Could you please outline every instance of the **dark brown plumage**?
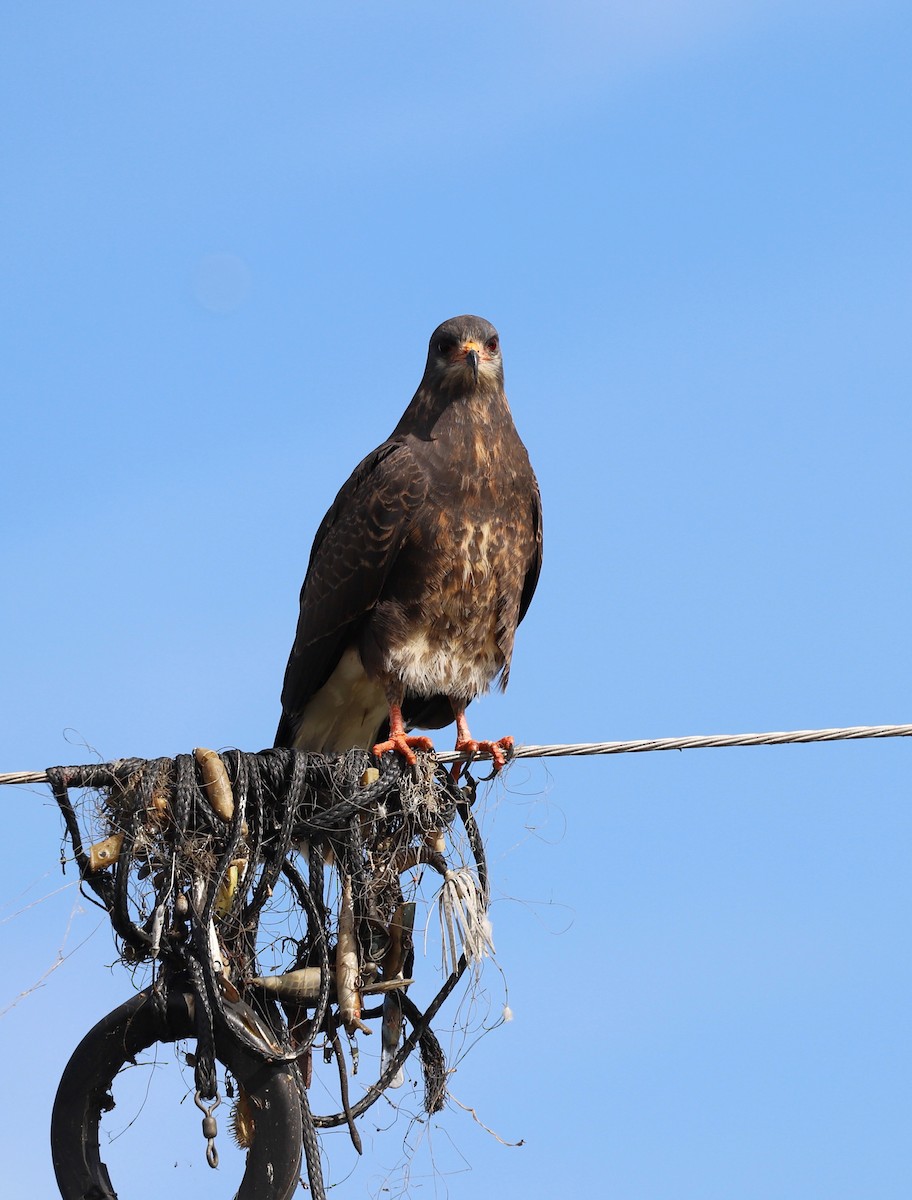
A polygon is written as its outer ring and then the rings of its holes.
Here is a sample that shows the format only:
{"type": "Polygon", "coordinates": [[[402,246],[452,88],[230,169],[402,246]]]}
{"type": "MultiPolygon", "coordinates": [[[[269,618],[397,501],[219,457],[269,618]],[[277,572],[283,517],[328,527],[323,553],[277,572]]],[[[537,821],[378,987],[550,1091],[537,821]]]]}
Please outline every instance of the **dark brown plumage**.
{"type": "Polygon", "coordinates": [[[500,764],[509,738],[497,743],[474,743],[464,719],[466,705],[496,682],[506,687],[516,629],[531,601],[541,566],[541,510],[538,486],[525,449],[515,429],[504,392],[499,338],[494,327],[480,317],[460,316],[443,323],[432,335],[424,375],[415,395],[389,439],[366,457],[341,489],[317,532],[302,590],[299,621],[282,692],[283,712],[274,744],[327,752],[352,748],[394,749],[413,761],[413,748],[431,746],[427,739],[405,737],[406,727],[439,728],[457,720],[457,747],[487,747],[500,764]]]}

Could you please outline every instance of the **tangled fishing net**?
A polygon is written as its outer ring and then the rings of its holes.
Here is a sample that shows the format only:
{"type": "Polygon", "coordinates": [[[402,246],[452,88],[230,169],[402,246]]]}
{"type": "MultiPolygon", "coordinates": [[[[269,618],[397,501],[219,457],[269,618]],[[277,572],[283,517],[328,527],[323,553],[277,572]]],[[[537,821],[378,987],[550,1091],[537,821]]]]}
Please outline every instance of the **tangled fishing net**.
{"type": "MultiPolygon", "coordinates": [[[[424,1107],[429,1114],[442,1108],[446,1096],[444,1055],[430,1024],[468,966],[492,950],[487,916],[488,888],[483,845],[472,813],[474,782],[469,778],[461,788],[431,756],[421,755],[416,769],[386,761],[379,767],[361,750],[328,757],[275,748],[255,754],[201,750],[171,759],[127,760],[101,765],[53,768],[46,772],[65,822],[82,883],[108,912],[124,963],[151,965],[151,1002],[164,1006],[176,986],[193,996],[195,1086],[199,1107],[217,1097],[216,1049],[233,1040],[266,1062],[295,1064],[305,1125],[304,1148],[312,1194],[323,1195],[316,1130],[346,1124],[360,1150],[356,1120],[388,1089],[402,1084],[404,1064],[417,1046],[424,1078],[424,1107]],[[426,902],[421,879],[435,878],[445,980],[421,1010],[408,995],[415,979],[415,907],[426,902]],[[379,1075],[357,1102],[351,1103],[340,1029],[354,1059],[358,1036],[379,1030],[379,1075]],[[307,1101],[315,1048],[338,1067],[339,1112],[315,1114],[307,1101]]],[[[256,1138],[256,1115],[245,1108],[243,1091],[235,1107],[234,1128],[243,1146],[256,1138]]]]}

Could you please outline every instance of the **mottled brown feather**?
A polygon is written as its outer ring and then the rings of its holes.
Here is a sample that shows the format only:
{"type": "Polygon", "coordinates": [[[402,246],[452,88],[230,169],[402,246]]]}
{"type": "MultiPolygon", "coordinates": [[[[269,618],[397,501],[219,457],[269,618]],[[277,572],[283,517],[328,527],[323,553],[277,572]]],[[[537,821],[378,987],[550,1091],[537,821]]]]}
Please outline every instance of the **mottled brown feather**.
{"type": "Polygon", "coordinates": [[[525,449],[515,429],[503,389],[499,349],[489,356],[476,385],[457,361],[434,348],[471,339],[489,346],[497,331],[479,318],[465,317],[446,322],[433,335],[425,374],[419,389],[390,438],[362,461],[339,493],[317,532],[302,590],[297,632],[286,672],[277,745],[294,745],[304,716],[350,647],[355,647],[367,678],[383,689],[387,701],[401,702],[407,725],[434,729],[453,721],[454,707],[462,708],[494,682],[506,687],[516,627],[528,609],[541,567],[541,507],[538,486],[525,449]]]}

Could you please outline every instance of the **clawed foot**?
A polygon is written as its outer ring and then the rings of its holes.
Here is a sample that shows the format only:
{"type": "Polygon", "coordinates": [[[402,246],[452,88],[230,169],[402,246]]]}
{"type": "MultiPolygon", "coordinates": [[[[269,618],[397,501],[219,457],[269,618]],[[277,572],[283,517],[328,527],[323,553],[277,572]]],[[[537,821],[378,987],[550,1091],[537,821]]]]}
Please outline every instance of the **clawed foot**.
{"type": "MultiPolygon", "coordinates": [[[[514,746],[514,740],[512,736],[506,736],[496,741],[483,740],[479,741],[470,737],[458,739],[455,746],[456,752],[463,752],[473,755],[480,753],[490,754],[492,761],[493,773],[497,774],[505,765],[507,759],[514,746]]],[[[459,776],[466,763],[459,762],[453,764],[451,775],[454,782],[458,782],[459,776]]]]}
{"type": "Polygon", "coordinates": [[[391,733],[390,739],[376,744],[372,748],[373,755],[379,758],[388,751],[393,751],[403,757],[409,765],[414,765],[417,761],[417,757],[414,751],[433,751],[434,747],[430,738],[423,736],[412,736],[401,733],[391,733]]]}

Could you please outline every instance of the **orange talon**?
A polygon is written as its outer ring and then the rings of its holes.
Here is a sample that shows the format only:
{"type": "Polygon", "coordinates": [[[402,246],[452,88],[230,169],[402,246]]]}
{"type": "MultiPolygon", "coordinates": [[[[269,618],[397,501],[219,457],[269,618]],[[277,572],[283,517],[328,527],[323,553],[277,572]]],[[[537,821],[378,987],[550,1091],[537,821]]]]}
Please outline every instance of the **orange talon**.
{"type": "Polygon", "coordinates": [[[482,747],[489,750],[492,755],[497,772],[504,767],[508,758],[511,756],[514,746],[514,737],[507,735],[493,742],[489,742],[481,743],[482,747]]]}
{"type": "Polygon", "coordinates": [[[389,721],[390,727],[388,740],[375,744],[372,748],[373,755],[379,758],[388,751],[393,751],[401,755],[409,765],[414,765],[418,761],[414,750],[427,751],[434,751],[432,740],[425,736],[411,736],[406,733],[400,705],[390,702],[389,711],[389,721]]]}
{"type": "Polygon", "coordinates": [[[475,751],[485,752],[491,755],[495,772],[499,772],[506,764],[507,752],[513,749],[514,740],[510,735],[494,741],[485,740],[474,743],[475,751]]]}
{"type": "Polygon", "coordinates": [[[372,748],[373,755],[379,757],[389,751],[393,751],[401,755],[409,765],[413,765],[418,761],[414,750],[427,751],[433,751],[434,747],[430,738],[423,736],[409,736],[404,733],[394,734],[386,741],[375,744],[372,748]]]}
{"type": "MultiPolygon", "coordinates": [[[[509,735],[495,741],[484,740],[478,741],[471,737],[464,713],[456,713],[457,732],[456,751],[474,755],[480,752],[490,754],[495,775],[504,767],[508,756],[514,745],[514,739],[509,735]]],[[[453,763],[450,776],[457,782],[465,763],[453,763]]]]}

